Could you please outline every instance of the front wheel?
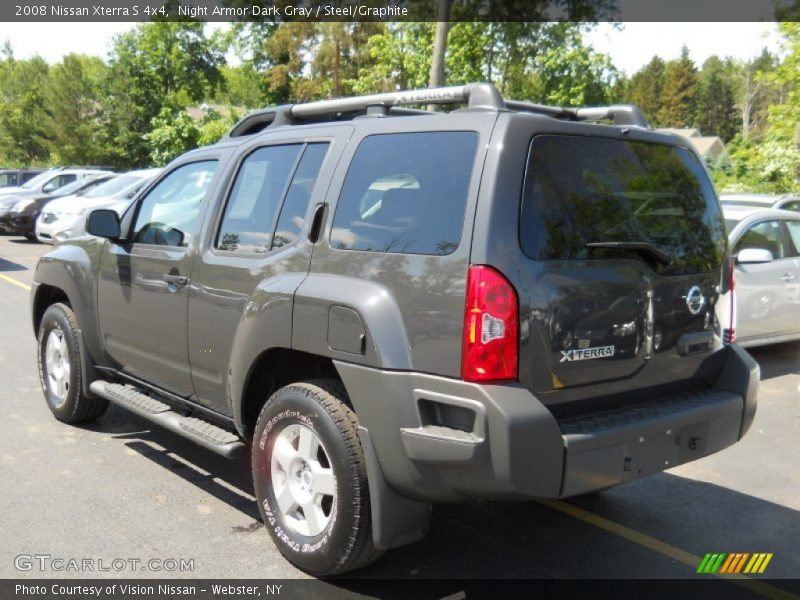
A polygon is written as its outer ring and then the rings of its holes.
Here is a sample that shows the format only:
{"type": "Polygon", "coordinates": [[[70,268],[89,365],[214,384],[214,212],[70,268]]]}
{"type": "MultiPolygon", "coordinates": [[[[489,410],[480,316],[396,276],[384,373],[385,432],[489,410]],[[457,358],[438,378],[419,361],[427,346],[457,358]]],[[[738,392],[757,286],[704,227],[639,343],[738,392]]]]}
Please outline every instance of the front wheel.
{"type": "Polygon", "coordinates": [[[81,356],[78,324],[74,314],[68,304],[56,303],[47,308],[42,318],[38,334],[38,363],[41,386],[49,408],[55,417],[62,422],[75,423],[96,419],[106,411],[109,402],[101,398],[87,396],[83,391],[81,377],[81,356]]]}
{"type": "Polygon", "coordinates": [[[317,576],[333,575],[363,567],[381,555],[372,544],[370,503],[365,462],[358,436],[356,416],[346,403],[346,393],[339,382],[332,380],[316,380],[288,385],[272,395],[261,411],[253,437],[252,466],[255,490],[264,524],[281,553],[300,569],[317,576]]]}

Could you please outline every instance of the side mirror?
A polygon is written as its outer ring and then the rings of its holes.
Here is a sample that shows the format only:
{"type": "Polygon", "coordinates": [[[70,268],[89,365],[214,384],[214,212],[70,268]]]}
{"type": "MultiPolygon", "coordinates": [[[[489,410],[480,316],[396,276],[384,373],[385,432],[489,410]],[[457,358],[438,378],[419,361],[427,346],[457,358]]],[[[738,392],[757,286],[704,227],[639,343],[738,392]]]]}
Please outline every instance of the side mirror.
{"type": "Polygon", "coordinates": [[[121,235],[120,217],[116,211],[109,209],[99,209],[93,211],[88,215],[86,223],[86,232],[92,235],[112,240],[118,240],[121,235]]]}
{"type": "Polygon", "coordinates": [[[745,248],[740,250],[736,256],[736,262],[740,264],[751,264],[772,262],[775,259],[770,251],[762,248],[745,248]]]}

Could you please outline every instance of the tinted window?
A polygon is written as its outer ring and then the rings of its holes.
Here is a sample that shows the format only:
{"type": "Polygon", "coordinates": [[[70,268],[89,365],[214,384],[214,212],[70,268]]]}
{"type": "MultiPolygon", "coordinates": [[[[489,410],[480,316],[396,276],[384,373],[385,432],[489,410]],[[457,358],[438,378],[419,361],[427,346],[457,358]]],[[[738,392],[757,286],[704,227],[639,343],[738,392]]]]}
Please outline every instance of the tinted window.
{"type": "Polygon", "coordinates": [[[328,148],[328,144],[311,144],[306,147],[288,190],[280,212],[273,243],[273,249],[295,242],[303,228],[305,217],[313,188],[328,148]]]}
{"type": "Polygon", "coordinates": [[[800,221],[789,220],[785,222],[794,246],[794,255],[796,256],[800,255],[800,221]]]}
{"type": "Polygon", "coordinates": [[[743,234],[736,245],[735,252],[739,251],[746,248],[754,248],[767,250],[771,252],[774,259],[780,259],[786,257],[787,253],[779,221],[765,221],[753,225],[743,234]]]}
{"type": "Polygon", "coordinates": [[[302,144],[263,147],[254,151],[245,159],[240,168],[228,201],[218,235],[217,246],[220,250],[260,253],[268,252],[272,244],[272,235],[280,203],[303,145],[302,144]]]}
{"type": "Polygon", "coordinates": [[[198,220],[202,203],[212,181],[218,162],[214,160],[188,164],[176,168],[151,189],[140,203],[134,227],[133,241],[140,243],[175,246],[187,246],[197,231],[199,224],[198,220]]]}
{"type": "Polygon", "coordinates": [[[378,135],[366,138],[360,144],[350,165],[335,214],[331,242],[333,246],[340,249],[444,255],[454,251],[461,238],[468,189],[479,137],[475,132],[428,132],[378,135]]]}
{"type": "Polygon", "coordinates": [[[531,145],[524,189],[520,225],[520,238],[523,249],[529,257],[540,260],[611,258],[649,259],[648,255],[628,249],[587,248],[587,244],[594,242],[644,242],[654,245],[671,257],[671,264],[653,263],[654,268],[663,273],[687,273],[712,271],[720,266],[726,243],[725,225],[711,184],[700,162],[687,150],[665,145],[594,138],[542,135],[534,138],[531,145]]]}

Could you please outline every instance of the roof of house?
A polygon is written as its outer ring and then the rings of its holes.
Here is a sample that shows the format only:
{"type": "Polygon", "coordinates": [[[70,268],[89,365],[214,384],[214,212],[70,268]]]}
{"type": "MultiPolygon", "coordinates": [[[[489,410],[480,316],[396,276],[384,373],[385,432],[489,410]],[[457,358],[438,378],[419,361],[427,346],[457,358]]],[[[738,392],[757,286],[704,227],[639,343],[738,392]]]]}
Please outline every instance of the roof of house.
{"type": "Polygon", "coordinates": [[[723,151],[725,147],[720,137],[714,136],[702,136],[700,137],[696,137],[690,138],[690,141],[700,155],[705,156],[710,153],[715,146],[719,146],[718,151],[719,152],[723,151]]]}
{"type": "Polygon", "coordinates": [[[686,138],[690,138],[701,137],[700,129],[694,128],[685,128],[660,128],[656,131],[678,135],[686,138]]]}

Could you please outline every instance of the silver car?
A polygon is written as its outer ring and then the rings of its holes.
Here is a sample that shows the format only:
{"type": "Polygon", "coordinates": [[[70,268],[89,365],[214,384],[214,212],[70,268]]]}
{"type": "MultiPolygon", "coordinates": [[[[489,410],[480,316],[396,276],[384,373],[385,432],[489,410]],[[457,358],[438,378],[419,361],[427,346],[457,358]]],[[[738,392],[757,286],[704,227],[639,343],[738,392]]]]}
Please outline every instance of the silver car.
{"type": "Polygon", "coordinates": [[[800,213],[781,210],[728,207],[723,204],[724,214],[729,233],[729,242],[736,260],[735,277],[737,311],[736,340],[746,347],[800,339],[800,213]]]}
{"type": "Polygon", "coordinates": [[[737,194],[724,194],[720,195],[720,200],[724,209],[738,207],[743,208],[780,209],[800,212],[800,195],[792,194],[781,195],[761,194],[739,193],[737,194]]]}

